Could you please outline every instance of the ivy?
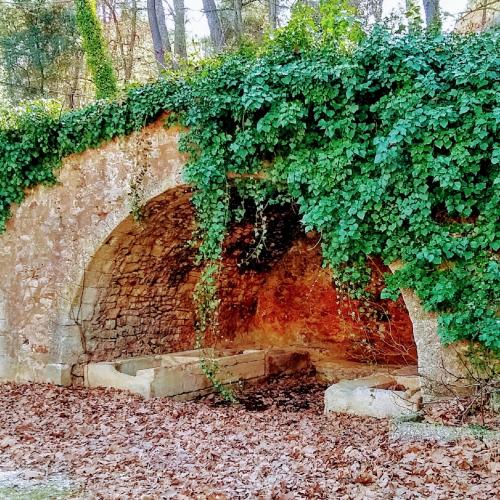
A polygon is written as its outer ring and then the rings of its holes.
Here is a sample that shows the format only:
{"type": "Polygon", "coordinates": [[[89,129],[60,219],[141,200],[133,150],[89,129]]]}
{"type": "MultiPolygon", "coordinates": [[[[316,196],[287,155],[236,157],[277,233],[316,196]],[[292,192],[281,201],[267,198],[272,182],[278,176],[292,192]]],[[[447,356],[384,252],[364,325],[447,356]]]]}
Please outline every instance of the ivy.
{"type": "Polygon", "coordinates": [[[101,26],[96,11],[96,0],[76,0],[76,20],[78,28],[83,40],[83,46],[86,56],[87,64],[92,75],[96,90],[96,99],[102,99],[113,98],[117,96],[118,92],[118,87],[115,73],[107,49],[101,26]]]}
{"type": "MultiPolygon", "coordinates": [[[[0,229],[4,228],[11,205],[22,201],[26,187],[55,181],[55,170],[64,156],[96,146],[114,136],[128,134],[156,118],[165,109],[187,128],[179,147],[190,155],[184,177],[196,190],[192,200],[197,211],[200,258],[205,264],[206,280],[198,286],[199,303],[208,305],[198,316],[205,330],[216,311],[216,281],[225,233],[232,217],[241,216],[242,206],[232,209],[228,199],[231,187],[257,207],[291,201],[299,207],[304,229],[320,232],[324,263],[333,269],[335,282],[358,287],[362,294],[368,275],[366,263],[369,256],[381,256],[385,262],[403,261],[404,267],[386,280],[384,296],[396,298],[400,288],[414,288],[426,310],[438,312],[440,337],[447,343],[462,339],[475,340],[497,353],[500,349],[499,321],[500,275],[500,148],[499,39],[497,30],[475,35],[438,35],[414,30],[411,34],[392,33],[380,26],[351,45],[323,37],[314,23],[293,21],[292,28],[302,36],[303,45],[279,30],[262,50],[246,50],[211,61],[194,71],[130,91],[121,102],[100,102],[79,111],[58,116],[35,109],[17,118],[14,124],[0,131],[0,229]]],[[[265,221],[258,222],[257,239],[266,233],[265,221]]]]}
{"type": "Polygon", "coordinates": [[[186,179],[198,189],[195,200],[203,236],[202,256],[212,262],[220,256],[227,218],[227,173],[243,175],[255,186],[255,193],[234,183],[241,196],[262,204],[264,195],[269,201],[287,195],[300,207],[304,228],[320,232],[325,265],[332,267],[337,284],[357,285],[361,295],[369,276],[366,260],[371,255],[380,255],[387,264],[399,260],[406,264],[401,271],[387,277],[386,297],[397,298],[400,288],[414,288],[426,310],[439,312],[439,332],[444,343],[465,339],[477,341],[495,352],[500,349],[498,310],[500,294],[499,258],[500,221],[498,130],[500,116],[498,31],[474,36],[422,34],[396,35],[379,28],[352,50],[346,50],[346,45],[318,42],[310,24],[292,25],[299,38],[278,33],[274,47],[257,57],[237,53],[196,81],[190,89],[191,104],[182,110],[181,119],[189,128],[181,145],[191,158],[186,168],[186,179]],[[303,39],[302,51],[290,42],[303,39]]]}

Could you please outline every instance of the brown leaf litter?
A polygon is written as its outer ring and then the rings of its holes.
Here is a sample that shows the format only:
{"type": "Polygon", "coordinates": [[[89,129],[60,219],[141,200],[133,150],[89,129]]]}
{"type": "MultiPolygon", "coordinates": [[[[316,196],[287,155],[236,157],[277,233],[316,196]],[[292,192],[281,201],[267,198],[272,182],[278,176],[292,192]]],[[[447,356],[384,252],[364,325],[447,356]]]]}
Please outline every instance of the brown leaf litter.
{"type": "Polygon", "coordinates": [[[78,486],[72,498],[133,499],[191,498],[200,499],[409,499],[498,498],[500,483],[498,477],[499,461],[496,447],[478,440],[464,440],[453,443],[419,442],[401,443],[388,441],[388,421],[344,415],[322,415],[322,402],[324,387],[305,377],[276,380],[240,394],[241,404],[226,406],[215,396],[195,402],[179,402],[168,399],[145,399],[123,392],[100,389],[64,388],[47,385],[0,385],[0,472],[17,471],[36,478],[50,478],[63,475],[78,486]]]}

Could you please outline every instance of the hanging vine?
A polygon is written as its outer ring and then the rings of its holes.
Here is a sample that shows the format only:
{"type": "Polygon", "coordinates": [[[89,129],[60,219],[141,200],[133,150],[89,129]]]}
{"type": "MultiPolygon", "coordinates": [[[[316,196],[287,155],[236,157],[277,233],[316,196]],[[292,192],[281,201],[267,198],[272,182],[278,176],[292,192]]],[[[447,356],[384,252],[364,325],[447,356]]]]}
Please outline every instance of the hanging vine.
{"type": "MultiPolygon", "coordinates": [[[[131,91],[122,102],[100,102],[76,112],[55,116],[36,110],[10,120],[11,126],[0,130],[0,229],[4,229],[12,204],[22,202],[27,187],[56,181],[55,171],[64,156],[93,147],[114,136],[128,134],[158,117],[164,109],[176,112],[170,117],[187,127],[179,148],[190,155],[184,178],[195,188],[193,203],[197,213],[199,257],[205,268],[195,296],[198,308],[197,334],[200,340],[217,318],[217,279],[226,229],[232,217],[241,213],[241,206],[231,210],[229,198],[230,187],[259,207],[288,200],[298,206],[305,229],[319,232],[325,265],[333,269],[336,281],[362,296],[369,275],[366,263],[369,256],[380,256],[386,264],[399,260],[405,264],[401,270],[387,277],[384,298],[397,298],[400,288],[414,288],[425,309],[439,313],[439,333],[444,343],[465,339],[477,341],[498,354],[500,347],[498,308],[500,301],[500,161],[499,32],[494,30],[475,35],[437,35],[416,30],[409,34],[377,28],[354,44],[339,43],[311,18],[292,22],[290,30],[277,31],[265,47],[226,55],[189,72],[131,91]]],[[[265,245],[265,220],[257,224],[256,240],[265,245]]]]}

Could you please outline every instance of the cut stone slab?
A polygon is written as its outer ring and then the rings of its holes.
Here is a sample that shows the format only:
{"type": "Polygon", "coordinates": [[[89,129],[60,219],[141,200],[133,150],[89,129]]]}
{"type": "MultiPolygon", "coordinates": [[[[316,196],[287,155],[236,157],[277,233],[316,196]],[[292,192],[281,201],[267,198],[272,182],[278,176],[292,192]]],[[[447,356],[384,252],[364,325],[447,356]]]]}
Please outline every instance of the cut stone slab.
{"type": "Polygon", "coordinates": [[[329,384],[336,383],[342,380],[370,376],[375,374],[383,369],[380,366],[343,360],[323,360],[319,361],[315,361],[314,364],[318,380],[329,384]]]}
{"type": "Polygon", "coordinates": [[[200,364],[201,360],[213,361],[218,366],[217,379],[224,384],[231,384],[242,381],[248,381],[261,379],[269,375],[283,372],[300,371],[311,366],[307,353],[296,353],[285,351],[246,350],[242,351],[229,350],[215,351],[210,349],[186,351],[169,354],[116,360],[112,362],[89,363],[85,368],[84,377],[86,387],[106,387],[127,390],[147,398],[156,397],[175,397],[176,399],[189,400],[213,391],[212,384],[202,371],[200,364]]]}
{"type": "Polygon", "coordinates": [[[396,420],[391,423],[389,435],[392,440],[412,441],[419,440],[432,440],[448,442],[466,438],[472,438],[479,439],[490,442],[500,442],[500,431],[496,431],[473,427],[453,427],[427,423],[407,422],[401,422],[396,420]]]}
{"type": "Polygon", "coordinates": [[[397,417],[414,414],[418,409],[418,397],[412,396],[411,391],[382,389],[377,387],[386,385],[397,384],[395,377],[388,374],[379,374],[371,376],[350,380],[344,380],[329,387],[325,392],[325,414],[334,412],[339,413],[346,413],[361,416],[369,416],[379,418],[397,417]]]}

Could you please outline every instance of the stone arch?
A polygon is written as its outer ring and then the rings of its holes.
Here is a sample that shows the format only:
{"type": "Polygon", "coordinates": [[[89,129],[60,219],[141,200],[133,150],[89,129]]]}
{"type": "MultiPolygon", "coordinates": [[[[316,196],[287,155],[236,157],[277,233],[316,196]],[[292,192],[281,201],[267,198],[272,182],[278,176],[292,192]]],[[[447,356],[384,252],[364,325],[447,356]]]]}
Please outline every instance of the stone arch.
{"type": "Polygon", "coordinates": [[[8,359],[4,361],[3,378],[9,380],[51,382],[64,385],[71,383],[70,366],[82,351],[81,333],[73,315],[72,303],[80,288],[84,272],[92,258],[105,241],[112,230],[128,217],[131,209],[131,189],[140,180],[140,198],[146,201],[182,183],[182,167],[185,162],[177,147],[179,130],[175,128],[165,129],[161,119],[127,138],[117,138],[96,149],[73,155],[64,160],[58,176],[58,184],[50,187],[39,186],[28,192],[24,203],[14,208],[5,233],[0,236],[0,282],[4,285],[6,314],[9,318],[8,328],[4,335],[9,339],[10,351],[8,359]]]}
{"type": "MultiPolygon", "coordinates": [[[[4,234],[0,235],[0,281],[3,291],[0,298],[0,380],[51,382],[64,385],[71,384],[71,367],[78,363],[85,349],[85,322],[93,321],[89,315],[96,302],[96,280],[103,279],[93,266],[100,262],[105,266],[107,254],[120,239],[116,235],[134,231],[130,217],[131,203],[135,201],[159,203],[177,190],[187,190],[182,181],[182,168],[185,162],[177,147],[179,129],[165,130],[161,119],[130,137],[115,139],[95,149],[65,159],[59,173],[59,183],[52,187],[40,186],[30,191],[22,205],[13,209],[13,215],[4,234]],[[81,309],[75,313],[75,305],[79,296],[81,300],[81,309]],[[132,194],[134,184],[141,188],[132,194]]],[[[416,299],[408,292],[404,292],[413,327],[422,372],[436,379],[450,379],[447,370],[443,370],[436,357],[449,361],[455,358],[438,343],[436,318],[424,313],[416,299]]],[[[234,293],[240,283],[235,279],[226,282],[222,293],[234,293]]],[[[237,304],[251,310],[253,305],[245,291],[237,304]]],[[[236,330],[241,326],[238,319],[230,316],[226,328],[236,330]]],[[[250,289],[260,283],[254,275],[250,281],[250,289]]],[[[240,250],[237,237],[233,244],[235,255],[240,250]]],[[[239,237],[244,238],[248,235],[243,231],[239,237]]]]}
{"type": "Polygon", "coordinates": [[[187,245],[193,231],[190,201],[191,189],[185,185],[178,185],[155,197],[144,206],[143,215],[147,223],[136,221],[129,215],[110,234],[92,258],[82,277],[82,282],[72,303],[71,315],[79,327],[82,340],[82,352],[76,361],[72,374],[77,380],[83,376],[82,368],[87,362],[113,359],[124,355],[131,356],[169,352],[187,344],[189,335],[184,335],[186,319],[193,309],[191,302],[193,288],[198,276],[194,263],[195,250],[187,245]],[[173,339],[161,333],[170,329],[179,330],[173,339]],[[156,348],[144,349],[147,342],[158,343],[156,348]],[[142,334],[134,334],[138,329],[142,334]]]}
{"type": "MultiPolygon", "coordinates": [[[[322,267],[322,259],[317,243],[317,234],[306,235],[292,206],[270,208],[266,216],[270,225],[266,247],[258,260],[249,260],[247,255],[252,255],[253,224],[251,218],[232,224],[225,245],[223,268],[219,284],[221,302],[219,318],[220,336],[208,339],[214,346],[237,348],[268,347],[309,349],[342,359],[389,362],[414,361],[415,357],[411,322],[403,302],[380,301],[377,305],[382,315],[374,317],[361,313],[354,319],[349,315],[362,309],[359,301],[348,300],[333,287],[331,273],[322,267]],[[369,326],[385,329],[385,341],[372,344],[372,356],[366,355],[369,326]],[[396,340],[400,343],[391,345],[388,341],[396,340]]],[[[190,201],[190,189],[186,186],[177,186],[150,200],[144,208],[144,220],[138,224],[128,217],[114,229],[93,257],[83,277],[82,285],[74,301],[72,314],[81,329],[84,353],[73,367],[74,382],[81,383],[86,363],[192,349],[194,342],[194,305],[192,295],[200,272],[194,262],[195,250],[186,245],[194,228],[194,216],[190,201]]],[[[374,291],[380,290],[383,283],[376,279],[373,283],[374,291]]]]}

